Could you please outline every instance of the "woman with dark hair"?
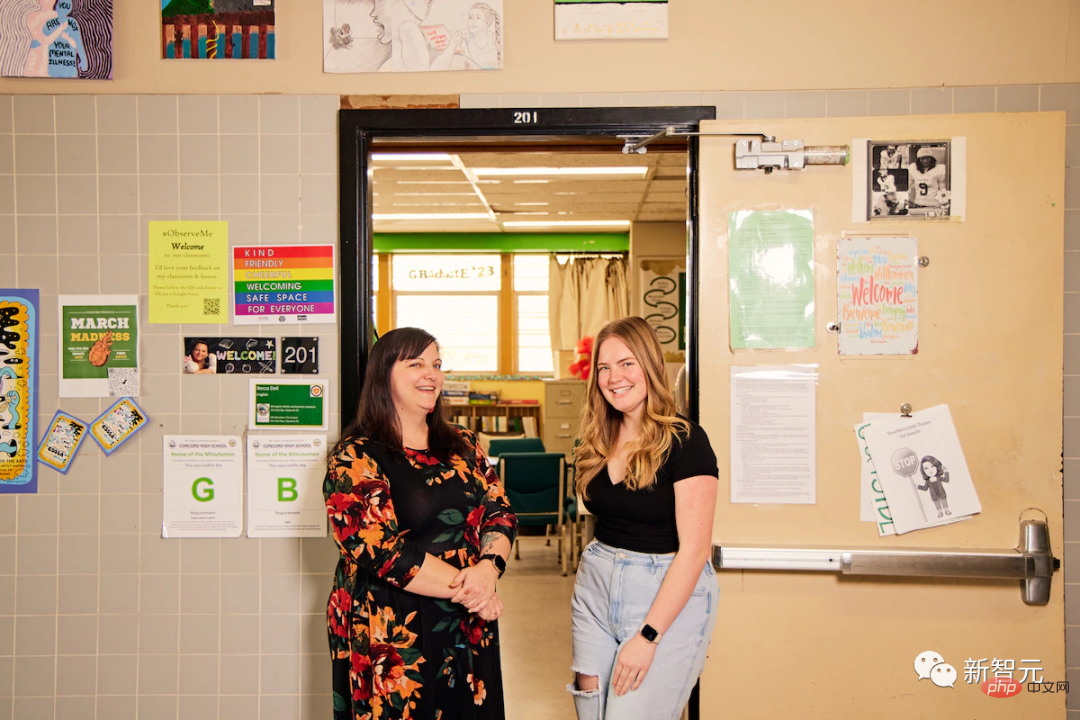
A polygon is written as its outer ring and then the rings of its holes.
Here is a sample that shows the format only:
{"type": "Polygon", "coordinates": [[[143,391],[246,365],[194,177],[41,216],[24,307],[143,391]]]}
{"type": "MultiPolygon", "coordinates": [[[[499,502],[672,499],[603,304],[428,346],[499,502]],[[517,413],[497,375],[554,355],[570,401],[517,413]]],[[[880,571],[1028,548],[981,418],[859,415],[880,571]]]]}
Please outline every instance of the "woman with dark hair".
{"type": "Polygon", "coordinates": [[[935,456],[924,456],[920,463],[920,471],[925,484],[916,487],[922,491],[928,491],[937,511],[937,518],[952,514],[948,507],[947,496],[943,483],[949,482],[949,472],[935,456]]]}
{"type": "Polygon", "coordinates": [[[503,572],[518,527],[500,483],[473,434],[446,422],[440,398],[443,381],[438,344],[429,333],[413,327],[386,332],[372,347],[357,414],[329,455],[324,494],[335,538],[341,552],[328,605],[328,627],[333,666],[334,720],[384,720],[406,718],[489,720],[504,718],[497,619],[503,610],[494,583],[503,572]]]}
{"type": "Polygon", "coordinates": [[[194,341],[189,348],[188,354],[182,360],[184,372],[188,374],[216,374],[216,355],[209,353],[207,341],[199,339],[194,341]]]}

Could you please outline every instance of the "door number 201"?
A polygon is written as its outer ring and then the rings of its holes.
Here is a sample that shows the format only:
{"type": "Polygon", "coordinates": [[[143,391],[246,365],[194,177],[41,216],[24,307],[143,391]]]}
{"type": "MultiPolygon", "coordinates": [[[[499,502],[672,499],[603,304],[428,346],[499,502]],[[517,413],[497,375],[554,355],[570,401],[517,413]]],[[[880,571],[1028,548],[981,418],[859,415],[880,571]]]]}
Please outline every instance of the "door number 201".
{"type": "Polygon", "coordinates": [[[534,111],[515,111],[513,114],[514,120],[514,124],[537,124],[539,121],[538,116],[538,112],[534,111]]]}

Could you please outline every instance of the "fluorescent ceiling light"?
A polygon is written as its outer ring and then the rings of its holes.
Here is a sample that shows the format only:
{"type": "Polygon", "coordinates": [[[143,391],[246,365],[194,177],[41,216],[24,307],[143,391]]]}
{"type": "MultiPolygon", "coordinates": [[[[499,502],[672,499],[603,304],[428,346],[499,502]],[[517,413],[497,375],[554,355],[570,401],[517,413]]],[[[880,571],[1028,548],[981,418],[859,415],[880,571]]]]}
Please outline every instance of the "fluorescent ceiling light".
{"type": "Polygon", "coordinates": [[[451,155],[444,153],[373,153],[370,158],[376,162],[431,162],[435,161],[442,162],[452,162],[451,155]]]}
{"type": "Polygon", "coordinates": [[[592,221],[579,220],[573,221],[508,221],[501,223],[506,227],[629,227],[632,221],[626,220],[614,220],[592,221]]]}
{"type": "Polygon", "coordinates": [[[522,168],[472,168],[472,172],[478,177],[483,176],[577,176],[600,175],[606,176],[619,175],[645,177],[648,171],[648,167],[526,167],[522,168]]]}
{"type": "Polygon", "coordinates": [[[394,214],[374,213],[372,216],[373,220],[379,221],[394,220],[489,220],[490,216],[486,213],[406,213],[394,214]]]}
{"type": "Polygon", "coordinates": [[[472,184],[465,180],[459,181],[434,181],[430,180],[418,181],[408,181],[400,180],[395,182],[395,184],[402,185],[468,185],[472,184]]]}
{"type": "Polygon", "coordinates": [[[546,202],[527,202],[523,203],[512,203],[516,206],[547,206],[550,204],[546,202]]]}
{"type": "MultiPolygon", "coordinates": [[[[536,180],[514,180],[514,184],[546,184],[550,182],[547,180],[534,179],[536,180]]],[[[482,182],[491,182],[489,181],[479,181],[482,182]]]]}

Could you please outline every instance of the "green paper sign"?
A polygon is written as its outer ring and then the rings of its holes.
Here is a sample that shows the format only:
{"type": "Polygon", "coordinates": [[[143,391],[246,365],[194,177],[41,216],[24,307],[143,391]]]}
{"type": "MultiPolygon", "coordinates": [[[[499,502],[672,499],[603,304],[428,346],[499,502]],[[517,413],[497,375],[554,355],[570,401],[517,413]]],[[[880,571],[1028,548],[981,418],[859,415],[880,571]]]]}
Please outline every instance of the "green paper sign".
{"type": "Polygon", "coordinates": [[[289,428],[298,429],[323,429],[328,429],[327,380],[306,381],[278,380],[272,382],[264,380],[251,380],[249,426],[255,429],[289,428]]]}

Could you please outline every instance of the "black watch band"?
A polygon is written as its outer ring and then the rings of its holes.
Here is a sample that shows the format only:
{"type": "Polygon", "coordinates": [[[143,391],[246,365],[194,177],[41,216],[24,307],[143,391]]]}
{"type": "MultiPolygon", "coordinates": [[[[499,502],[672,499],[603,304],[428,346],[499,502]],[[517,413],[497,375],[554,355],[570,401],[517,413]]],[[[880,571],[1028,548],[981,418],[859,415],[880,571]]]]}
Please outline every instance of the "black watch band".
{"type": "Polygon", "coordinates": [[[495,567],[500,578],[505,572],[507,567],[505,559],[501,555],[495,554],[488,554],[480,556],[479,561],[490,560],[495,567]]]}

